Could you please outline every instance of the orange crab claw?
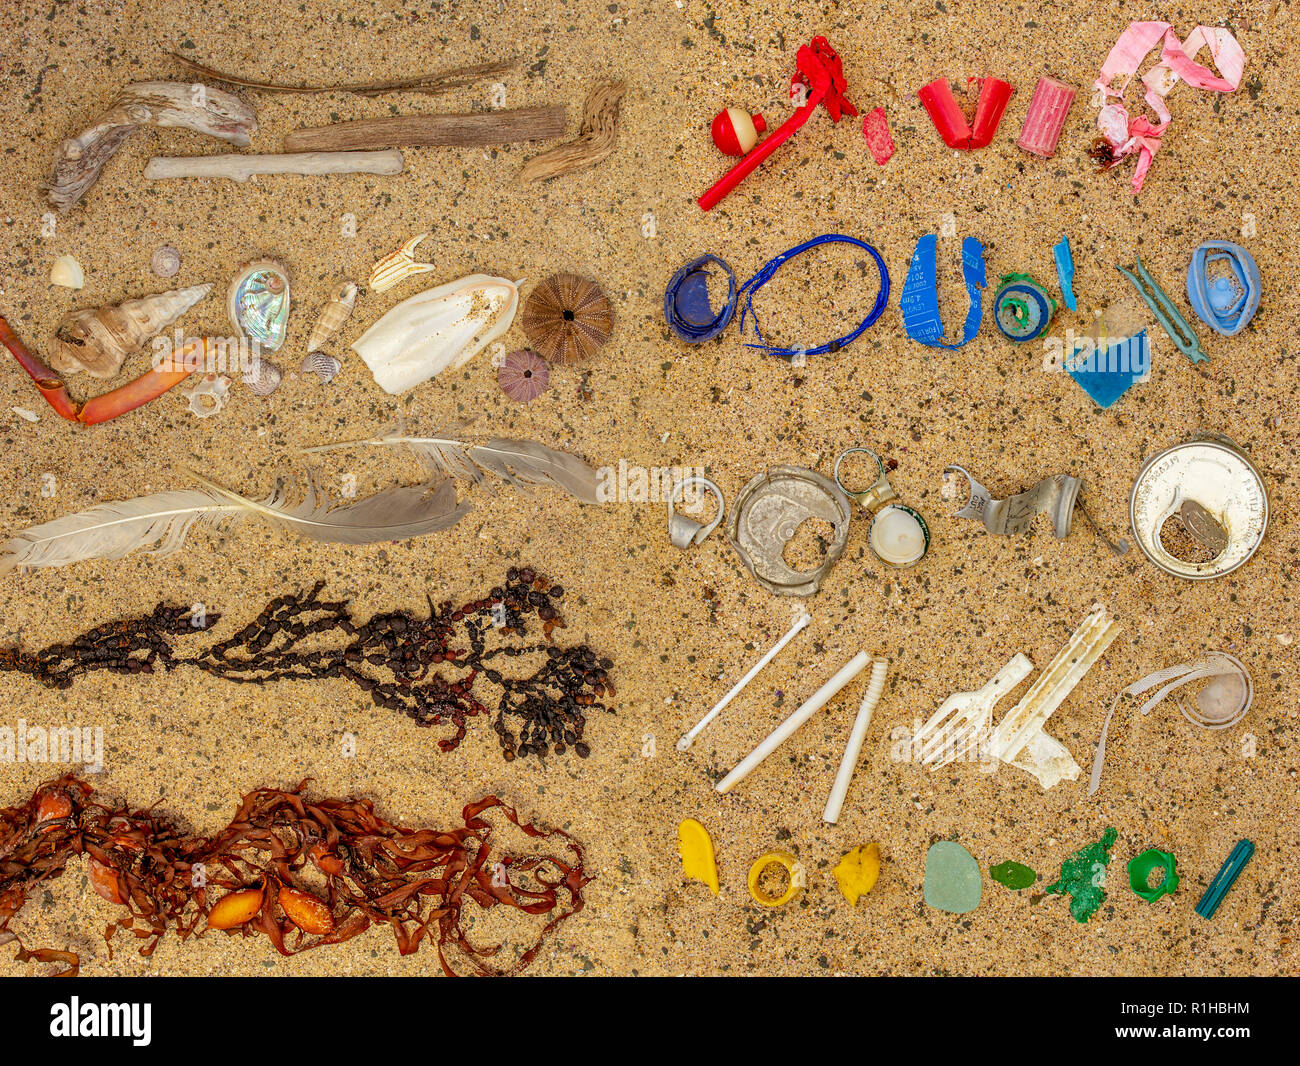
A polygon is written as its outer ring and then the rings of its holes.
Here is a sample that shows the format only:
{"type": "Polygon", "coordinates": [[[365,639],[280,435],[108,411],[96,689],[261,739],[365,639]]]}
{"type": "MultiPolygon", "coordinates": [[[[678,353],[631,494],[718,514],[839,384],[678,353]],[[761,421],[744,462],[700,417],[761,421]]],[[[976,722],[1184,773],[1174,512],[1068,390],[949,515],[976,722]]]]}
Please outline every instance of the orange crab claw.
{"type": "Polygon", "coordinates": [[[210,342],[207,338],[189,342],[178,352],[130,383],[81,403],[71,398],[61,377],[40,359],[31,353],[14,333],[6,319],[0,315],[0,340],[31,378],[40,392],[56,413],[67,420],[89,425],[105,422],[137,408],[163,394],[185,379],[196,369],[205,363],[210,342]]]}

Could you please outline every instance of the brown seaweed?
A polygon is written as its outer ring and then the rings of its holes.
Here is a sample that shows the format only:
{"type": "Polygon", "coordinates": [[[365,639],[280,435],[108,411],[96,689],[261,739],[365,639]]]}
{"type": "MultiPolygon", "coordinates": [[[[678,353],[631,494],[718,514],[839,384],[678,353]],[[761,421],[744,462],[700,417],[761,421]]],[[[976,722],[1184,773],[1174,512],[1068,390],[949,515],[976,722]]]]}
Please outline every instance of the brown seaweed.
{"type": "Polygon", "coordinates": [[[244,796],[229,824],[211,836],[189,836],[162,812],[102,804],[89,783],[69,775],[45,783],[21,806],[0,809],[0,943],[18,942],[17,960],[64,964],[59,976],[76,976],[81,962],[74,952],[45,948],[27,949],[9,926],[37,887],[63,874],[74,855],[87,858],[91,886],[107,901],[125,907],[128,914],[104,930],[110,953],[115,934],[122,931],[144,941],[139,952],[148,957],[169,930],[184,940],[218,926],[207,921],[214,906],[234,892],[260,891],[260,905],[226,933],[248,937],[264,934],[284,956],[347,941],[374,925],[389,925],[401,954],[414,954],[425,941],[434,943],[444,974],[458,976],[453,960],[473,975],[512,975],[526,968],[558,925],[584,908],[583,888],[591,879],[584,871],[582,846],[567,833],[522,822],[514,809],[492,794],[464,807],[461,826],[450,829],[400,827],[377,815],[370,799],[307,798],[304,782],[289,790],[263,786],[244,796]],[[510,966],[488,965],[501,946],[475,946],[464,927],[469,903],[484,909],[499,905],[547,918],[533,942],[510,966]],[[553,842],[560,854],[492,855],[492,825],[481,816],[494,808],[531,838],[553,842]],[[309,901],[329,932],[312,936],[293,920],[300,907],[284,908],[283,900],[309,901]]]}

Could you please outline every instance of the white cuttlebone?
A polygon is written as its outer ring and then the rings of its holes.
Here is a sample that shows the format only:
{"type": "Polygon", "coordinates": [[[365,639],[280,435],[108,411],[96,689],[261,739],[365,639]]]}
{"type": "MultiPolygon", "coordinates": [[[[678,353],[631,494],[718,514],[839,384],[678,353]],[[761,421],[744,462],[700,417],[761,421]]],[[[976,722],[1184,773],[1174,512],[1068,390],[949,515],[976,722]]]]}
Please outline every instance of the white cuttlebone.
{"type": "Polygon", "coordinates": [[[398,395],[446,370],[455,370],[509,329],[518,306],[518,284],[505,278],[474,274],[418,294],[393,307],[351,345],[371,371],[377,383],[389,394],[398,395]]]}

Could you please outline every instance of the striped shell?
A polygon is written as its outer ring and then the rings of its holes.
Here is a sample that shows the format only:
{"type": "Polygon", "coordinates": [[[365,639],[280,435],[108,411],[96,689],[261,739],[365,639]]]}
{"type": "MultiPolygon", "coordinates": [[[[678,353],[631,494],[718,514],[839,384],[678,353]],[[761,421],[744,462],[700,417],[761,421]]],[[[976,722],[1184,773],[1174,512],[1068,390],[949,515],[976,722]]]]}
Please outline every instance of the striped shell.
{"type": "Polygon", "coordinates": [[[546,390],[549,377],[549,365],[536,353],[528,349],[521,349],[507,354],[498,371],[498,383],[503,392],[513,401],[527,403],[538,397],[546,390]]]}
{"type": "Polygon", "coordinates": [[[328,384],[340,372],[342,365],[338,359],[323,352],[314,351],[309,353],[303,360],[299,372],[305,375],[309,373],[315,374],[321,382],[328,384]]]}
{"type": "Polygon", "coordinates": [[[350,280],[342,282],[332,291],[328,301],[322,309],[312,330],[307,345],[308,354],[315,352],[330,340],[342,327],[352,313],[358,291],[356,284],[350,280]]]}
{"type": "Polygon", "coordinates": [[[380,259],[374,266],[368,284],[371,291],[381,292],[393,287],[409,277],[436,269],[435,265],[430,263],[416,263],[413,258],[414,249],[429,235],[425,232],[409,240],[399,250],[380,259]]]}
{"type": "Polygon", "coordinates": [[[282,379],[282,372],[276,364],[268,360],[257,358],[251,361],[247,370],[243,376],[243,382],[255,395],[264,396],[269,395],[277,389],[282,379]]]}
{"type": "Polygon", "coordinates": [[[543,280],[530,295],[522,311],[521,324],[532,346],[548,361],[562,363],[582,360],[590,357],[607,341],[612,331],[613,318],[610,304],[596,283],[574,274],[561,273],[543,280]]]}

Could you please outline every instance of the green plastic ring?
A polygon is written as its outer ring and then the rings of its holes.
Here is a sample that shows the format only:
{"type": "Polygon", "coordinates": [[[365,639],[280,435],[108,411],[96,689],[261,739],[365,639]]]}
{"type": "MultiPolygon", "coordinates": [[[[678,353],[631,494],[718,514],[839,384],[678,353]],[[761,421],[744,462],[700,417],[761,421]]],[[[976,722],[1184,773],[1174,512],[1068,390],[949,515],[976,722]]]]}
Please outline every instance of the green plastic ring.
{"type": "Polygon", "coordinates": [[[1130,887],[1136,895],[1149,903],[1175,891],[1179,882],[1176,872],[1176,860],[1172,854],[1153,848],[1133,858],[1128,865],[1130,887]],[[1151,886],[1149,882],[1150,874],[1157,869],[1164,869],[1164,877],[1156,886],[1151,886]]]}

